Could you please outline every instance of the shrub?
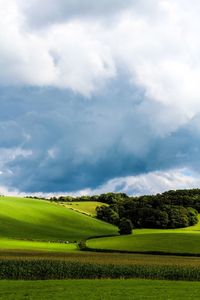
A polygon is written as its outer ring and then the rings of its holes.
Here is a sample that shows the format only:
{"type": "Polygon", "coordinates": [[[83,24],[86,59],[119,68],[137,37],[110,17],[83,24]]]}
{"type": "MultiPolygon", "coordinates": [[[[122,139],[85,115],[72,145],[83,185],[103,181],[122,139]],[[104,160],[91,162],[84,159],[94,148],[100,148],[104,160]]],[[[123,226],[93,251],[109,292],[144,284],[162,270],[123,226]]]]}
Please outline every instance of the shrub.
{"type": "Polygon", "coordinates": [[[132,222],[128,219],[123,218],[123,219],[120,220],[119,227],[119,231],[120,235],[124,235],[131,234],[132,232],[133,227],[132,222]]]}
{"type": "Polygon", "coordinates": [[[77,248],[80,250],[86,250],[87,249],[86,242],[85,240],[82,240],[77,243],[77,248]]]}

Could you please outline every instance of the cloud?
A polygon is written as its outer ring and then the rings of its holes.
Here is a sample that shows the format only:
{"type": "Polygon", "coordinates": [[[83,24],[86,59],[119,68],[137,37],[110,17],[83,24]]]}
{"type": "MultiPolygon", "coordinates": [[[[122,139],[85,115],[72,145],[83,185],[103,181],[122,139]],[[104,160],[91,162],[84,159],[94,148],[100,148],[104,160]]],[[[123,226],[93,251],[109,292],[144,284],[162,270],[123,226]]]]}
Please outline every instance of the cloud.
{"type": "Polygon", "coordinates": [[[109,47],[104,44],[88,33],[88,25],[84,27],[79,21],[71,24],[60,25],[56,25],[52,28],[48,28],[43,32],[31,31],[26,28],[25,17],[16,2],[11,0],[8,1],[0,0],[0,26],[1,30],[0,35],[0,84],[3,86],[21,86],[25,85],[30,86],[53,86],[61,88],[68,88],[89,97],[91,93],[104,83],[103,82],[115,76],[115,65],[109,47]]]}
{"type": "Polygon", "coordinates": [[[57,1],[45,1],[41,3],[37,1],[7,0],[0,0],[0,106],[0,149],[3,153],[1,181],[4,186],[28,192],[51,192],[74,191],[88,189],[94,190],[112,179],[174,169],[187,168],[199,172],[199,147],[198,138],[199,134],[200,94],[199,83],[200,67],[199,54],[200,42],[198,30],[200,24],[198,14],[200,3],[194,0],[192,6],[187,0],[143,1],[103,1],[99,2],[89,1],[57,1]],[[22,154],[13,157],[9,154],[16,149],[22,154]]]}
{"type": "Polygon", "coordinates": [[[51,84],[54,79],[55,68],[52,60],[44,41],[37,35],[26,32],[24,26],[24,18],[17,6],[15,1],[9,0],[8,1],[0,0],[0,51],[0,84],[4,86],[13,85],[39,85],[39,86],[51,84]]]}
{"type": "Polygon", "coordinates": [[[198,31],[199,23],[198,11],[199,3],[195,0],[192,6],[187,0],[165,1],[151,0],[138,2],[132,1],[107,1],[95,2],[90,0],[80,1],[45,1],[41,4],[36,0],[29,1],[15,0],[0,0],[0,24],[1,28],[0,41],[0,84],[5,85],[16,85],[47,86],[70,89],[87,97],[91,97],[106,85],[108,81],[113,80],[122,67],[130,74],[129,79],[133,84],[144,89],[146,97],[164,105],[169,109],[177,111],[177,126],[187,122],[200,110],[199,100],[200,92],[198,80],[200,74],[199,49],[200,43],[198,31]],[[29,21],[39,19],[39,15],[49,22],[43,29],[28,26],[29,21]],[[113,21],[109,23],[113,16],[115,10],[117,13],[113,21]],[[98,19],[88,17],[98,15],[98,19]]]}
{"type": "MultiPolygon", "coordinates": [[[[43,192],[48,193],[73,192],[88,189],[94,190],[114,178],[132,176],[176,168],[187,168],[199,171],[198,159],[200,151],[198,139],[199,134],[198,123],[198,118],[170,134],[160,134],[160,130],[156,130],[156,124],[152,123],[152,117],[155,112],[152,101],[152,110],[143,107],[146,102],[141,91],[126,82],[126,74],[122,74],[116,81],[111,83],[106,91],[95,97],[91,101],[69,92],[56,89],[39,89],[35,88],[27,89],[5,89],[1,90],[0,104],[2,108],[0,112],[0,128],[5,126],[9,142],[6,147],[2,142],[3,151],[1,171],[1,183],[9,189],[15,188],[22,192],[31,193],[43,192]],[[19,149],[19,155],[12,156],[14,149],[19,149]],[[17,140],[11,137],[17,135],[17,140]],[[10,122],[14,117],[15,123],[10,122]],[[5,111],[10,113],[5,115],[5,111]]],[[[165,113],[165,111],[160,108],[160,112],[165,113]]]]}
{"type": "MultiPolygon", "coordinates": [[[[34,193],[29,193],[29,195],[49,198],[54,196],[69,195],[76,197],[76,196],[89,195],[99,195],[103,193],[112,192],[121,192],[125,193],[130,196],[152,195],[166,191],[170,190],[194,188],[198,188],[200,184],[200,178],[199,174],[186,168],[181,169],[173,169],[166,171],[157,171],[139,175],[137,176],[120,177],[112,179],[108,181],[104,184],[94,189],[86,188],[88,189],[79,190],[75,192],[67,193],[66,192],[62,193],[57,192],[49,193],[40,192],[34,193]]],[[[8,190],[5,186],[0,186],[0,195],[9,195],[24,196],[27,194],[15,189],[8,190]]]]}
{"type": "Polygon", "coordinates": [[[69,88],[82,94],[89,97],[94,91],[101,89],[104,82],[115,77],[116,70],[110,47],[98,40],[93,34],[92,38],[89,33],[89,29],[90,25],[88,24],[83,27],[81,23],[73,23],[66,26],[55,26],[47,33],[47,42],[55,64],[56,72],[56,77],[53,83],[56,87],[65,88],[69,88]]]}
{"type": "Polygon", "coordinates": [[[109,191],[116,192],[122,192],[131,195],[139,196],[140,195],[151,195],[164,192],[164,191],[180,189],[194,188],[198,188],[200,184],[200,178],[199,174],[194,172],[187,169],[174,169],[164,172],[158,171],[140,175],[138,176],[132,176],[112,179],[102,186],[101,186],[95,190],[90,190],[82,191],[82,194],[89,194],[89,195],[105,193],[109,191]]]}
{"type": "Polygon", "coordinates": [[[123,1],[119,0],[104,0],[100,1],[84,0],[67,0],[69,1],[61,0],[56,1],[50,0],[45,0],[41,2],[37,0],[23,1],[25,0],[17,0],[24,13],[27,17],[29,22],[32,26],[42,26],[57,22],[65,22],[73,18],[79,18],[90,17],[94,18],[107,16],[111,17],[112,15],[128,8],[134,1],[132,0],[127,0],[123,1]]]}

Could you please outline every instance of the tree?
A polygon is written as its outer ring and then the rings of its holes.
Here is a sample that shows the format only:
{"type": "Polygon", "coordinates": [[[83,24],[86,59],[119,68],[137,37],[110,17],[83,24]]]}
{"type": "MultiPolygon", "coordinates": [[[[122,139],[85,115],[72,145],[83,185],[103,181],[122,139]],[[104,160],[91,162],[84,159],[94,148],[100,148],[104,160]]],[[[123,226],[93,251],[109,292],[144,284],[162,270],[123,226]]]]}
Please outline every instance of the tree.
{"type": "Polygon", "coordinates": [[[131,234],[132,232],[133,226],[131,220],[124,218],[120,220],[119,227],[119,231],[120,235],[122,235],[131,234]]]}
{"type": "Polygon", "coordinates": [[[111,207],[103,205],[104,206],[98,207],[96,208],[97,218],[109,223],[116,225],[120,224],[119,223],[119,217],[118,213],[111,208],[111,207]]]}
{"type": "Polygon", "coordinates": [[[190,207],[187,208],[187,213],[189,220],[189,226],[192,226],[198,223],[198,211],[190,207]]]}
{"type": "Polygon", "coordinates": [[[187,208],[186,208],[182,206],[177,206],[171,205],[167,207],[167,205],[165,208],[168,214],[169,218],[168,228],[177,228],[188,227],[189,225],[189,221],[188,212],[187,208]]]}

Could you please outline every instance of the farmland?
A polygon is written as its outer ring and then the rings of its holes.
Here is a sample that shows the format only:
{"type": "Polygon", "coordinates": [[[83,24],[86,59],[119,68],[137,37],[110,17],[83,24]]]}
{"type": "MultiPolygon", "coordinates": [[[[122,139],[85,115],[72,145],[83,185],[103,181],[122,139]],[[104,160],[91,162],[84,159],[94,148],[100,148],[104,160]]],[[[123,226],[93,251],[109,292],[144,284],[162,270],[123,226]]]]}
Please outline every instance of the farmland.
{"type": "Polygon", "coordinates": [[[98,293],[91,296],[91,285],[101,293],[101,299],[120,299],[126,290],[126,299],[142,299],[151,295],[151,299],[163,299],[167,292],[168,299],[191,299],[186,294],[186,290],[191,289],[192,299],[196,299],[200,289],[200,284],[196,282],[200,280],[200,258],[191,255],[200,255],[200,222],[194,226],[176,229],[134,229],[132,235],[118,236],[118,227],[99,220],[95,218],[95,208],[103,203],[93,202],[56,203],[44,200],[12,197],[0,197],[0,224],[1,228],[0,241],[0,299],[17,299],[47,299],[51,289],[55,299],[68,296],[72,299],[98,299],[98,293]],[[87,251],[79,251],[76,241],[86,241],[87,251]],[[115,290],[116,294],[110,293],[110,289],[115,290]],[[139,253],[120,253],[116,251],[139,253]],[[176,280],[176,282],[164,281],[166,280],[176,280]],[[154,255],[147,254],[153,252],[154,255]]]}

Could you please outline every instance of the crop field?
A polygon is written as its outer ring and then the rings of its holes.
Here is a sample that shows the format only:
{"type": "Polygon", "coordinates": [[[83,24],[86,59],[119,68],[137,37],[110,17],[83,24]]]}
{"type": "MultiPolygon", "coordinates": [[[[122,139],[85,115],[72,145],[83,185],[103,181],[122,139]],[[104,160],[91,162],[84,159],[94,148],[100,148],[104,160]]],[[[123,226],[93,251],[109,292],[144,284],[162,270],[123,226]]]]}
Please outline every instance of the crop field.
{"type": "Polygon", "coordinates": [[[198,257],[187,256],[159,255],[140,254],[118,253],[90,252],[79,251],[75,248],[68,251],[56,252],[58,251],[45,251],[37,250],[33,251],[25,250],[2,250],[0,253],[0,260],[16,259],[19,260],[39,260],[37,259],[46,260],[56,260],[70,262],[91,264],[110,265],[135,265],[176,266],[184,267],[184,266],[193,268],[194,267],[200,267],[200,258],[198,257]]]}
{"type": "Polygon", "coordinates": [[[132,300],[132,299],[137,300],[145,299],[154,300],[154,299],[161,300],[165,299],[174,300],[198,300],[200,292],[200,282],[182,282],[146,280],[75,280],[68,280],[66,281],[62,280],[60,281],[0,281],[0,299],[15,300],[36,300],[49,299],[49,297],[55,300],[59,299],[82,300],[86,300],[90,299],[95,300],[119,300],[123,299],[132,300]]]}
{"type": "MultiPolygon", "coordinates": [[[[118,261],[118,263],[103,261],[99,262],[90,260],[86,261],[82,261],[77,257],[75,261],[60,258],[54,259],[50,257],[43,259],[34,257],[28,258],[10,258],[8,259],[4,258],[0,260],[0,280],[39,280],[62,279],[109,279],[125,278],[123,279],[134,278],[152,279],[173,280],[200,281],[200,269],[199,264],[194,265],[194,261],[184,265],[183,263],[178,264],[156,263],[146,264],[141,258],[139,262],[127,263],[118,261]]],[[[174,263],[177,261],[174,258],[174,263]]]]}
{"type": "Polygon", "coordinates": [[[92,217],[96,216],[96,208],[99,206],[106,205],[106,204],[99,202],[86,201],[84,202],[77,202],[63,203],[64,206],[68,208],[70,208],[76,211],[87,214],[87,215],[94,216],[92,217]]]}
{"type": "Polygon", "coordinates": [[[71,244],[65,244],[59,242],[72,242],[93,236],[110,235],[117,234],[117,229],[116,227],[101,221],[74,211],[59,205],[47,201],[23,198],[9,197],[0,197],[0,249],[20,249],[45,250],[56,251],[75,250],[75,245],[71,244]]]}

